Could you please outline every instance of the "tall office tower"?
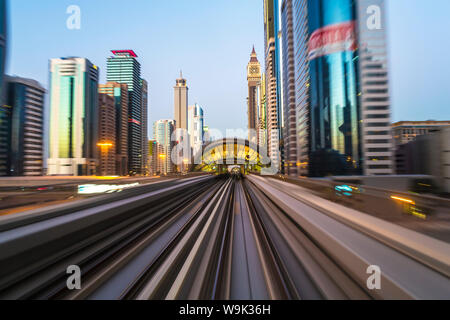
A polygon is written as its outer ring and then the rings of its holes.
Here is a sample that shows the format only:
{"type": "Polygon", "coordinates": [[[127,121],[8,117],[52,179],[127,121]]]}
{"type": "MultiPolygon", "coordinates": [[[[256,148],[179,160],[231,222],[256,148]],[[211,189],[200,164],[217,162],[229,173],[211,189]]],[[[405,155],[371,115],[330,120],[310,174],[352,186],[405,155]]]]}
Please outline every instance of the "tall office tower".
{"type": "Polygon", "coordinates": [[[149,174],[148,149],[148,85],[147,80],[141,79],[141,85],[142,95],[141,93],[142,101],[142,105],[141,110],[142,114],[141,118],[142,128],[142,165],[141,163],[142,169],[142,174],[147,175],[149,174]]]}
{"type": "Polygon", "coordinates": [[[362,137],[362,145],[363,167],[365,175],[388,175],[394,173],[393,146],[391,127],[391,117],[389,84],[385,4],[385,0],[357,0],[357,6],[359,57],[359,77],[361,97],[362,137]],[[373,10],[379,10],[379,15],[372,21],[373,10]]]}
{"type": "Polygon", "coordinates": [[[279,124],[278,114],[277,87],[277,54],[276,50],[277,36],[275,24],[275,5],[274,0],[264,0],[264,23],[265,45],[265,63],[266,85],[266,102],[267,142],[267,147],[269,156],[272,162],[272,167],[280,166],[280,141],[279,133],[281,128],[279,124]]]}
{"type": "Polygon", "coordinates": [[[6,56],[7,49],[6,48],[6,38],[7,34],[6,29],[7,25],[7,21],[6,0],[0,0],[0,176],[6,175],[8,171],[7,154],[8,147],[7,136],[9,131],[11,108],[6,105],[4,101],[4,92],[3,88],[4,84],[4,79],[3,79],[5,70],[6,56]]]}
{"type": "Polygon", "coordinates": [[[0,133],[0,148],[2,149],[0,159],[0,175],[15,176],[43,176],[44,145],[43,141],[44,127],[44,103],[45,89],[35,80],[7,76],[5,79],[5,102],[4,109],[8,111],[4,113],[5,117],[0,119],[1,124],[0,133]]]}
{"type": "Polygon", "coordinates": [[[141,68],[140,64],[137,60],[137,55],[131,50],[116,50],[112,52],[114,56],[108,58],[107,63],[107,82],[116,82],[122,84],[127,84],[129,93],[129,97],[128,116],[129,120],[128,137],[128,168],[129,174],[142,174],[142,148],[143,144],[142,129],[142,98],[141,75],[141,68]]]}
{"type": "Polygon", "coordinates": [[[154,136],[156,141],[161,147],[158,157],[160,162],[159,168],[161,174],[165,174],[173,172],[174,168],[171,159],[171,155],[174,144],[171,140],[173,132],[175,131],[175,120],[159,120],[154,123],[154,136]]]}
{"type": "MultiPolygon", "coordinates": [[[[0,100],[4,99],[4,75],[6,68],[6,60],[7,50],[6,46],[7,38],[7,7],[6,0],[0,0],[0,100]]],[[[1,101],[0,105],[3,105],[3,101],[1,101]]]]}
{"type": "MultiPolygon", "coordinates": [[[[253,48],[250,60],[247,67],[248,94],[248,130],[259,130],[259,121],[260,115],[259,115],[261,99],[261,66],[257,58],[257,56],[254,46],[253,48]]],[[[251,141],[256,143],[259,141],[251,141]]]]}
{"type": "MultiPolygon", "coordinates": [[[[309,75],[308,46],[309,35],[308,26],[308,0],[293,0],[293,10],[294,50],[295,101],[297,146],[297,171],[298,175],[305,176],[309,176],[310,144],[310,132],[311,128],[310,119],[309,96],[310,79],[309,75]]],[[[286,64],[293,63],[289,59],[286,64]]],[[[284,8],[288,9],[287,2],[284,8]]]]}
{"type": "Polygon", "coordinates": [[[114,82],[109,82],[99,86],[99,93],[108,95],[114,98],[115,104],[115,115],[116,123],[115,121],[116,135],[115,145],[116,151],[116,174],[122,176],[128,175],[128,104],[129,106],[128,88],[127,84],[121,84],[114,82]]]}
{"type": "Polygon", "coordinates": [[[294,56],[297,123],[299,174],[312,176],[364,174],[369,175],[392,174],[392,137],[389,125],[390,121],[389,87],[387,73],[386,32],[384,26],[384,1],[348,0],[293,0],[294,56]],[[372,20],[371,13],[374,8],[382,14],[372,20]]]}
{"type": "Polygon", "coordinates": [[[98,175],[103,176],[112,176],[116,174],[116,121],[115,102],[114,98],[106,94],[99,93],[99,139],[98,146],[100,150],[99,166],[98,175]]]}
{"type": "Polygon", "coordinates": [[[189,106],[188,111],[188,131],[190,139],[190,147],[192,148],[194,156],[202,150],[204,139],[204,115],[203,110],[198,104],[192,105],[194,106],[189,106]]]}
{"type": "Polygon", "coordinates": [[[274,4],[273,4],[275,11],[274,15],[275,41],[275,62],[277,105],[277,122],[279,146],[280,170],[281,173],[285,174],[286,161],[285,156],[284,127],[285,127],[284,102],[284,90],[283,92],[284,84],[284,68],[283,61],[284,51],[283,46],[282,11],[282,0],[273,0],[274,4]]]}
{"type": "Polygon", "coordinates": [[[283,135],[284,149],[284,156],[285,174],[292,176],[298,176],[297,159],[297,119],[295,93],[295,69],[294,65],[295,57],[294,55],[293,18],[292,0],[283,0],[281,9],[282,33],[282,42],[283,54],[282,58],[283,62],[283,93],[282,97],[283,115],[284,127],[282,131],[283,135]]]}
{"type": "Polygon", "coordinates": [[[176,85],[174,88],[174,104],[176,129],[183,129],[188,130],[187,124],[188,119],[188,90],[186,79],[184,79],[182,74],[180,71],[180,78],[176,80],[176,85]]]}
{"type": "Polygon", "coordinates": [[[48,167],[48,175],[95,175],[98,162],[98,80],[99,72],[98,68],[85,58],[72,58],[51,59],[50,64],[50,137],[48,167]]]}

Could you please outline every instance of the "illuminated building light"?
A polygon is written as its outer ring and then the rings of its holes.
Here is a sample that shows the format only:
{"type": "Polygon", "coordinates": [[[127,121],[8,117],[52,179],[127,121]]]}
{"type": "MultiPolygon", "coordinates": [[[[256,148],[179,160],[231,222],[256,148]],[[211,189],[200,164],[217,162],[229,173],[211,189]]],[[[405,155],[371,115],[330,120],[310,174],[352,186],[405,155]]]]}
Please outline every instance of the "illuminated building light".
{"type": "Polygon", "coordinates": [[[410,199],[403,198],[395,196],[391,196],[391,199],[400,201],[406,203],[412,204],[414,205],[415,203],[416,202],[410,199]]]}
{"type": "Polygon", "coordinates": [[[111,147],[114,145],[111,143],[98,143],[97,146],[102,147],[111,147]]]}

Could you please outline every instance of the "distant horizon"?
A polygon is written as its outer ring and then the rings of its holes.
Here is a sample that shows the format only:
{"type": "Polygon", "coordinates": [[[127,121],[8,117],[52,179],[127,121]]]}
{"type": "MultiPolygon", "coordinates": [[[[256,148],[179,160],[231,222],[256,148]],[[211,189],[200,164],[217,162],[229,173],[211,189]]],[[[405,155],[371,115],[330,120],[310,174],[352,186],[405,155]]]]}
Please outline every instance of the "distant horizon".
{"type": "MultiPolygon", "coordinates": [[[[205,110],[205,125],[224,132],[228,129],[245,129],[247,125],[247,89],[246,68],[254,44],[260,63],[264,69],[263,42],[263,9],[262,0],[249,0],[244,2],[237,0],[205,2],[196,0],[186,3],[182,1],[159,2],[144,0],[135,0],[134,11],[125,13],[118,9],[123,2],[116,0],[99,0],[94,2],[86,0],[41,0],[37,2],[15,0],[9,2],[9,30],[7,74],[38,81],[47,91],[46,105],[49,106],[48,91],[48,61],[53,58],[75,56],[86,58],[100,68],[100,83],[106,83],[106,61],[112,50],[134,50],[142,67],[142,77],[149,82],[149,138],[153,138],[153,122],[163,119],[173,119],[173,87],[181,69],[189,87],[189,105],[197,103],[205,110]],[[82,11],[81,30],[66,29],[66,8],[73,4],[79,5],[82,11]],[[34,24],[36,17],[42,17],[38,30],[34,24]],[[107,1],[112,5],[105,7],[101,4],[107,1]]],[[[445,13],[450,11],[450,0],[436,0],[427,5],[418,0],[387,0],[392,112],[392,122],[433,120],[438,121],[450,120],[450,90],[447,78],[450,73],[450,60],[434,58],[440,53],[450,51],[450,39],[445,43],[435,30],[450,29],[450,22],[445,13]]]]}

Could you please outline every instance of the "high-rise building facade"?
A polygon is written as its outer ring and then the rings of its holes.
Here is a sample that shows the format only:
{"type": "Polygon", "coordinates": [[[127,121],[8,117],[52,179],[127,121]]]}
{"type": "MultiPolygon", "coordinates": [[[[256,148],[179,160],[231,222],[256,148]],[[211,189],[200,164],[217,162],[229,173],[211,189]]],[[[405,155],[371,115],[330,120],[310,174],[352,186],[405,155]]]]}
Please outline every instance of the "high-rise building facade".
{"type": "Polygon", "coordinates": [[[107,94],[101,93],[99,95],[99,141],[97,145],[100,149],[100,153],[98,174],[101,176],[111,176],[116,175],[116,112],[115,99],[107,94]]]}
{"type": "Polygon", "coordinates": [[[267,144],[268,154],[272,163],[272,167],[276,167],[280,165],[281,160],[280,153],[280,136],[281,128],[279,120],[279,114],[278,110],[279,106],[278,101],[278,82],[277,48],[276,46],[278,34],[275,22],[277,5],[274,0],[264,0],[264,24],[265,46],[265,61],[266,101],[266,113],[267,135],[267,144]]]}
{"type": "Polygon", "coordinates": [[[115,103],[115,120],[116,138],[115,142],[116,154],[116,174],[122,176],[128,175],[128,107],[129,103],[128,92],[128,88],[127,84],[121,84],[114,82],[108,82],[108,83],[99,85],[99,93],[108,95],[114,99],[115,103]]]}
{"type": "Polygon", "coordinates": [[[48,169],[48,175],[95,175],[98,163],[98,82],[99,72],[98,68],[85,58],[63,58],[50,60],[50,135],[48,169]]]}
{"type": "Polygon", "coordinates": [[[6,0],[0,0],[0,176],[7,174],[8,170],[8,159],[7,152],[9,147],[8,142],[8,136],[10,129],[10,125],[11,107],[6,105],[4,99],[4,78],[6,58],[6,51],[7,53],[6,45],[7,31],[6,33],[7,21],[6,0]]]}
{"type": "Polygon", "coordinates": [[[298,176],[297,157],[297,119],[295,95],[295,69],[294,42],[293,15],[292,0],[284,0],[281,7],[282,35],[283,86],[282,90],[283,92],[282,96],[283,118],[284,123],[282,132],[283,136],[284,154],[284,173],[291,176],[298,176]]]}
{"type": "Polygon", "coordinates": [[[5,74],[6,66],[6,58],[7,50],[6,46],[7,34],[7,26],[8,24],[7,19],[8,15],[7,10],[6,0],[0,0],[0,100],[4,98],[4,80],[3,78],[5,74]]]}
{"type": "Polygon", "coordinates": [[[149,175],[148,142],[148,83],[145,79],[141,79],[141,95],[142,99],[141,106],[142,117],[141,115],[142,123],[141,127],[142,129],[142,160],[141,158],[142,164],[141,163],[142,169],[142,175],[149,175]]]}
{"type": "MultiPolygon", "coordinates": [[[[295,91],[296,133],[297,137],[297,169],[298,175],[305,176],[309,176],[310,144],[310,134],[311,126],[310,119],[309,96],[310,79],[309,75],[308,46],[309,35],[308,26],[308,0],[293,0],[292,6],[293,10],[293,27],[294,31],[293,38],[294,51],[295,91]]],[[[285,64],[289,64],[288,60],[285,64]]]]}
{"type": "Polygon", "coordinates": [[[194,106],[189,106],[188,111],[188,130],[190,141],[190,146],[192,149],[194,156],[202,150],[204,139],[204,115],[203,110],[198,104],[192,105],[194,106]]]}
{"type": "Polygon", "coordinates": [[[181,129],[188,130],[188,93],[189,89],[187,86],[187,81],[183,77],[182,73],[180,73],[180,78],[176,79],[176,84],[174,88],[174,109],[176,129],[181,129]]]}
{"type": "MultiPolygon", "coordinates": [[[[260,117],[261,89],[261,66],[257,58],[257,56],[254,46],[253,48],[250,60],[247,67],[248,94],[248,129],[251,130],[259,131],[260,127],[260,117]]],[[[259,141],[251,141],[256,143],[259,141]]],[[[259,137],[253,137],[257,139],[259,137]]]]}
{"type": "MultiPolygon", "coordinates": [[[[297,127],[297,165],[299,174],[314,176],[364,174],[392,174],[392,151],[391,132],[387,126],[390,122],[389,89],[388,91],[385,33],[384,25],[375,31],[369,29],[367,22],[368,16],[368,7],[374,1],[330,0],[292,0],[295,83],[295,96],[297,127]]],[[[383,10],[383,0],[375,2],[383,10]]],[[[285,0],[285,8],[289,8],[289,1],[285,0]]],[[[286,59],[288,65],[293,63],[286,59]]],[[[285,26],[289,30],[289,22],[285,26]]]]}
{"type": "Polygon", "coordinates": [[[4,109],[8,111],[5,118],[0,119],[0,122],[5,121],[5,125],[0,130],[0,147],[2,150],[0,158],[0,175],[15,176],[39,176],[43,175],[44,150],[44,102],[45,90],[38,82],[34,80],[15,77],[5,77],[5,102],[4,109]]]}
{"type": "Polygon", "coordinates": [[[159,120],[154,123],[154,136],[156,141],[161,147],[159,151],[158,158],[159,163],[158,167],[161,174],[166,174],[171,173],[175,170],[171,159],[172,151],[174,146],[174,142],[172,142],[172,135],[175,130],[175,120],[159,120]]]}
{"type": "Polygon", "coordinates": [[[6,176],[10,174],[10,168],[9,170],[10,164],[9,162],[11,131],[12,107],[3,102],[0,106],[0,176],[6,176]]]}
{"type": "MultiPolygon", "coordinates": [[[[6,61],[7,49],[6,45],[7,39],[7,5],[6,0],[0,0],[0,102],[4,97],[4,76],[6,68],[6,61]]],[[[1,106],[4,103],[0,103],[1,106]]]]}
{"type": "Polygon", "coordinates": [[[143,152],[142,107],[141,66],[137,59],[137,55],[131,50],[115,50],[112,57],[109,57],[107,61],[107,82],[116,82],[122,84],[127,84],[129,93],[128,118],[129,125],[128,132],[128,170],[131,175],[144,173],[142,160],[143,156],[143,152]]]}
{"type": "Polygon", "coordinates": [[[361,106],[363,171],[365,175],[389,175],[394,173],[393,146],[391,127],[391,118],[390,95],[388,65],[386,22],[385,0],[359,0],[356,2],[357,8],[357,19],[359,63],[360,100],[361,106]],[[375,7],[379,11],[379,15],[373,16],[375,7]]]}

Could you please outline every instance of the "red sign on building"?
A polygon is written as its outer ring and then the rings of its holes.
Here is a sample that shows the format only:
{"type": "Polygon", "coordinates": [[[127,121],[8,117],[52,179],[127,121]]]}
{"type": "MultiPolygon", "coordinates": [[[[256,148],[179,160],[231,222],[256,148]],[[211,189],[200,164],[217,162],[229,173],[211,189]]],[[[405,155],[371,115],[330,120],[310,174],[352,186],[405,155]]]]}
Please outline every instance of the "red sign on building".
{"type": "Polygon", "coordinates": [[[341,23],[328,26],[319,29],[312,33],[308,44],[309,48],[308,57],[311,60],[334,53],[346,51],[353,51],[357,49],[356,26],[355,20],[349,22],[341,23]]]}

